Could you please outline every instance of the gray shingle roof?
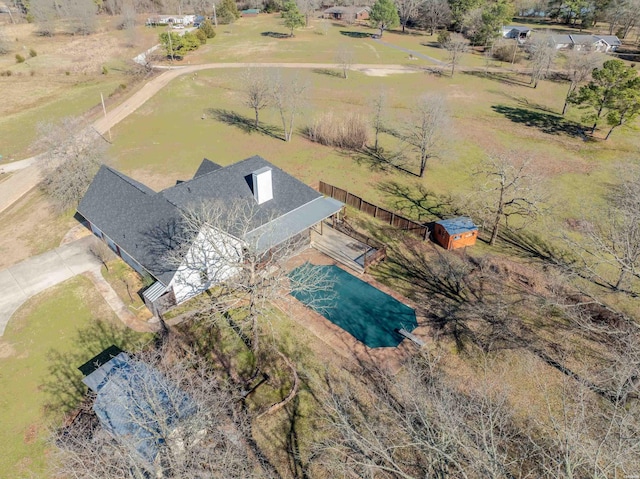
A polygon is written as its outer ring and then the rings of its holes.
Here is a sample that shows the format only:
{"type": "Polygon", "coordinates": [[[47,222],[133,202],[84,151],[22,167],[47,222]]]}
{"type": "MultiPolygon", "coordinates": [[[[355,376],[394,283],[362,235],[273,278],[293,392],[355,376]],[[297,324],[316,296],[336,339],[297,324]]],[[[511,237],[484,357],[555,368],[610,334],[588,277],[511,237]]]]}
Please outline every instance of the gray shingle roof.
{"type": "Polygon", "coordinates": [[[222,166],[215,163],[205,158],[194,175],[194,178],[198,177],[216,170],[222,168],[222,166]]]}
{"type": "Polygon", "coordinates": [[[244,200],[253,201],[253,197],[251,173],[265,167],[270,167],[272,171],[273,199],[257,206],[253,218],[256,222],[254,228],[261,226],[272,220],[306,204],[322,195],[257,155],[228,166],[194,178],[191,180],[166,189],[161,192],[165,199],[182,210],[187,210],[202,202],[215,201],[234,202],[244,200]]]}
{"type": "MultiPolygon", "coordinates": [[[[168,254],[177,247],[176,238],[189,238],[181,228],[182,213],[203,202],[212,201],[231,202],[241,200],[253,201],[251,173],[261,168],[270,167],[272,171],[273,199],[254,207],[252,229],[257,229],[282,217],[295,210],[309,208],[308,216],[304,211],[295,214],[295,224],[288,225],[290,230],[296,233],[314,224],[318,212],[339,208],[332,204],[319,209],[315,201],[323,196],[300,181],[258,156],[254,156],[223,168],[216,168],[214,163],[204,160],[194,178],[157,193],[138,182],[106,166],[101,167],[78,207],[78,212],[97,227],[162,283],[168,285],[175,274],[177,265],[167,260],[168,254]]],[[[238,232],[227,231],[233,235],[238,232]]]]}

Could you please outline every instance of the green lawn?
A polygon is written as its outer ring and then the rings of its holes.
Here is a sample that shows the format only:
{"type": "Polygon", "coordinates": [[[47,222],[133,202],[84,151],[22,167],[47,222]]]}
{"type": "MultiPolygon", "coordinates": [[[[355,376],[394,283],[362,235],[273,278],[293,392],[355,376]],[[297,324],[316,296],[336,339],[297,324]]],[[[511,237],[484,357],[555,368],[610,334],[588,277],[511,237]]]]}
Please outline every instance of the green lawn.
{"type": "MultiPolygon", "coordinates": [[[[37,138],[37,125],[42,122],[51,122],[67,116],[82,116],[90,109],[99,105],[101,101],[100,94],[104,95],[105,99],[122,83],[127,81],[123,74],[110,74],[80,81],[76,80],[68,80],[64,77],[50,79],[47,88],[50,92],[46,98],[40,100],[35,104],[18,112],[6,115],[0,118],[0,153],[4,160],[15,159],[21,159],[29,154],[28,148],[37,138]]],[[[3,84],[0,80],[0,91],[3,84]]]]}
{"type": "MultiPolygon", "coordinates": [[[[370,102],[379,89],[386,90],[388,98],[387,126],[397,126],[407,115],[416,96],[426,93],[446,96],[452,113],[447,143],[439,156],[430,161],[425,177],[421,179],[371,161],[363,155],[347,153],[315,144],[297,134],[290,144],[276,138],[280,127],[279,118],[273,110],[262,110],[261,120],[276,130],[276,137],[247,130],[219,118],[221,112],[234,112],[250,120],[252,113],[243,103],[238,70],[202,71],[197,77],[187,76],[178,78],[138,110],[113,129],[114,145],[111,151],[117,167],[157,188],[169,186],[176,180],[190,177],[203,157],[226,165],[257,153],[309,184],[322,180],[350,190],[370,200],[393,203],[380,192],[380,184],[393,181],[412,186],[420,186],[440,194],[451,194],[463,197],[473,195],[474,183],[473,171],[485,152],[511,150],[516,155],[530,156],[548,191],[559,218],[575,217],[591,205],[600,205],[601,195],[618,164],[629,160],[640,145],[640,138],[628,130],[618,130],[609,141],[585,141],[581,136],[571,133],[572,124],[579,121],[579,110],[571,109],[565,119],[559,116],[566,90],[565,83],[544,81],[536,89],[530,88],[527,77],[486,78],[481,74],[461,73],[452,78],[420,73],[373,77],[354,72],[347,80],[311,70],[287,72],[298,75],[310,84],[306,109],[296,123],[300,129],[322,112],[332,111],[339,114],[355,111],[370,118],[370,102]]],[[[382,139],[385,147],[394,148],[388,136],[382,139]]]]}
{"type": "Polygon", "coordinates": [[[83,388],[78,382],[81,376],[76,368],[109,345],[115,344],[123,348],[150,339],[148,335],[141,335],[123,328],[89,280],[83,277],[76,277],[29,300],[14,315],[0,341],[0,447],[0,479],[12,479],[23,477],[49,477],[45,472],[48,447],[45,441],[50,426],[59,422],[65,412],[75,405],[83,388]]]}
{"type": "MultiPolygon", "coordinates": [[[[216,29],[217,35],[206,47],[202,47],[184,60],[193,63],[224,62],[301,62],[334,63],[338,48],[344,46],[353,49],[355,63],[374,63],[409,64],[408,54],[377,43],[369,37],[378,30],[362,25],[344,25],[326,20],[312,18],[309,26],[295,31],[293,38],[278,38],[289,33],[278,13],[248,18],[242,18],[234,24],[220,26],[216,29]],[[327,28],[325,33],[323,25],[327,28]]],[[[427,62],[417,61],[410,64],[427,65],[427,62]]]]}

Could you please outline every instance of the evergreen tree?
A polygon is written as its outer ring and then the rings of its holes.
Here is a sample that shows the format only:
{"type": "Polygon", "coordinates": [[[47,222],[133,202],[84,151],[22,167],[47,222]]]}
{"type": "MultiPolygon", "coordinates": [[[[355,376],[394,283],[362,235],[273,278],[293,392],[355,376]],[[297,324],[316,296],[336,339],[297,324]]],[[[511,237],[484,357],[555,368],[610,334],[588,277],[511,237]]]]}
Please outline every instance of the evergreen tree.
{"type": "Polygon", "coordinates": [[[398,26],[400,23],[398,12],[393,0],[377,0],[371,10],[369,17],[372,27],[380,29],[380,36],[381,38],[384,30],[398,26]]]}
{"type": "Polygon", "coordinates": [[[290,36],[293,37],[294,35],[293,33],[294,29],[302,27],[305,25],[305,20],[304,15],[300,12],[296,3],[292,1],[289,1],[284,4],[282,12],[282,17],[284,21],[285,26],[290,29],[290,36]]]}

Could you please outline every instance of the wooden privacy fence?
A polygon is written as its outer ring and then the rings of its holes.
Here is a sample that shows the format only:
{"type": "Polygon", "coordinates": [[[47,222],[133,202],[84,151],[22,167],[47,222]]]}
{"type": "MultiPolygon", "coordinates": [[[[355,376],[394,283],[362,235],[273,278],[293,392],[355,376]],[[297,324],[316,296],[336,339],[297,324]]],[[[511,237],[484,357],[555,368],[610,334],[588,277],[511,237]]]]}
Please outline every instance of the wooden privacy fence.
{"type": "Polygon", "coordinates": [[[347,191],[321,181],[319,183],[319,191],[323,194],[329,196],[357,209],[369,215],[393,226],[399,229],[407,231],[424,240],[429,237],[429,230],[425,225],[421,224],[381,207],[364,200],[360,197],[347,191]]]}

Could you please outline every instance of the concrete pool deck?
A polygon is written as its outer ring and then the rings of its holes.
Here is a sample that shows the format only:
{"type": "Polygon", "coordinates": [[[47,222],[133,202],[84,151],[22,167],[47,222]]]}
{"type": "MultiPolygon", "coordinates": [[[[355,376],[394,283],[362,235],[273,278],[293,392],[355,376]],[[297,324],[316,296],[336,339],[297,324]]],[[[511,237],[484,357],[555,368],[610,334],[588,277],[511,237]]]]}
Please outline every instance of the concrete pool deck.
{"type": "MultiPolygon", "coordinates": [[[[355,363],[372,363],[379,367],[383,367],[394,373],[400,369],[404,360],[418,352],[419,347],[407,339],[403,340],[398,347],[391,347],[369,348],[349,333],[333,323],[323,316],[287,294],[288,298],[277,301],[277,306],[294,320],[313,333],[342,357],[355,363]]],[[[291,270],[301,265],[307,261],[315,265],[335,265],[415,310],[418,327],[411,332],[428,344],[432,344],[424,316],[419,315],[420,311],[417,305],[404,296],[380,283],[368,274],[354,275],[353,271],[313,248],[309,248],[286,263],[286,269],[291,270]]]]}

